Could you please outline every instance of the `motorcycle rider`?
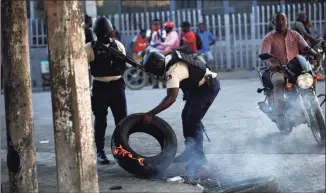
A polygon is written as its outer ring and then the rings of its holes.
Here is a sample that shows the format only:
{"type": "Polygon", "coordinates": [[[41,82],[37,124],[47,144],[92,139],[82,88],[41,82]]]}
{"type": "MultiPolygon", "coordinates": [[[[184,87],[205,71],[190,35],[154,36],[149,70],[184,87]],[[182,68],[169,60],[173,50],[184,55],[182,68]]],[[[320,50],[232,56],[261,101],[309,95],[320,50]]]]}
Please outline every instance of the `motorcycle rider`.
{"type": "Polygon", "coordinates": [[[298,12],[297,15],[296,20],[292,26],[292,29],[296,31],[301,35],[302,35],[307,42],[308,42],[311,47],[315,46],[313,45],[321,38],[316,38],[312,36],[312,34],[307,31],[305,26],[308,19],[306,13],[304,12],[298,12]]]}
{"type": "Polygon", "coordinates": [[[142,56],[138,55],[141,52],[145,52],[146,48],[148,44],[148,41],[146,37],[146,31],[143,29],[141,29],[138,35],[136,35],[132,41],[131,45],[132,51],[132,55],[133,59],[139,62],[142,60],[142,56]]]}
{"type": "Polygon", "coordinates": [[[217,78],[217,73],[213,72],[206,68],[205,64],[179,51],[172,51],[169,55],[165,56],[158,52],[152,52],[145,58],[143,63],[145,71],[161,77],[165,78],[167,82],[167,94],[159,105],[146,113],[142,113],[145,122],[150,123],[153,117],[154,116],[168,108],[175,102],[178,95],[179,87],[183,90],[188,90],[188,95],[182,114],[183,133],[185,138],[185,151],[175,158],[175,163],[188,162],[186,166],[189,175],[196,178],[196,172],[198,169],[202,169],[202,166],[207,163],[203,148],[203,125],[201,121],[218,94],[220,89],[220,84],[217,78]]]}
{"type": "Polygon", "coordinates": [[[125,49],[121,42],[112,38],[112,34],[111,33],[113,29],[111,22],[105,17],[100,17],[95,20],[94,24],[93,31],[97,38],[97,39],[86,44],[85,48],[86,50],[88,61],[90,64],[91,74],[93,78],[91,95],[92,110],[95,117],[94,129],[95,131],[95,140],[97,151],[97,160],[99,164],[109,164],[110,162],[106,156],[104,149],[105,133],[107,122],[107,110],[110,106],[114,119],[116,125],[124,118],[127,116],[127,109],[125,91],[125,84],[122,75],[124,71],[127,67],[125,61],[107,52],[102,46],[111,46],[117,49],[125,55],[126,55],[125,49]]]}
{"type": "MultiPolygon", "coordinates": [[[[288,64],[289,61],[298,56],[300,51],[306,52],[317,58],[321,56],[311,48],[309,47],[307,43],[300,34],[293,30],[288,29],[288,24],[287,17],[283,12],[278,12],[273,17],[274,21],[275,29],[264,37],[261,48],[261,53],[269,53],[275,56],[280,59],[282,65],[288,64]]],[[[279,65],[278,60],[270,59],[268,65],[269,69],[271,73],[271,82],[273,83],[274,87],[273,91],[275,100],[276,112],[278,114],[277,123],[281,128],[285,127],[283,107],[283,102],[284,100],[283,95],[285,83],[285,76],[280,72],[276,70],[279,65]]],[[[301,66],[305,69],[312,69],[308,61],[301,62],[299,63],[303,63],[307,66],[301,66]]]]}
{"type": "Polygon", "coordinates": [[[178,47],[179,47],[180,41],[179,42],[179,37],[177,32],[173,30],[174,26],[174,23],[171,21],[167,21],[169,22],[165,22],[164,25],[166,33],[167,33],[166,38],[164,42],[160,42],[156,48],[161,51],[162,54],[165,55],[167,54],[174,49],[178,47]]]}
{"type": "MultiPolygon", "coordinates": [[[[152,28],[151,30],[147,30],[146,35],[146,36],[148,39],[149,45],[146,51],[149,52],[152,50],[156,50],[155,48],[161,43],[165,41],[166,37],[166,32],[165,30],[161,28],[161,21],[157,18],[152,21],[152,28]]],[[[160,80],[157,77],[156,80],[153,86],[153,89],[158,89],[160,80]]],[[[163,81],[162,83],[162,87],[166,89],[166,85],[163,81]]]]}

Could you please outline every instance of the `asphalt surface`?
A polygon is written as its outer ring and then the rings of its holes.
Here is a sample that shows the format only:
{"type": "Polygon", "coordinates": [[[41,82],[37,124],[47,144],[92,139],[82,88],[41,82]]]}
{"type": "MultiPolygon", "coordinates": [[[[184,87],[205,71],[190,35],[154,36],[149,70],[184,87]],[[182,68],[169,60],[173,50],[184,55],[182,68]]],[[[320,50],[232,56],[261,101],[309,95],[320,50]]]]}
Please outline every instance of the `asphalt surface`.
{"type": "MultiPolygon", "coordinates": [[[[257,94],[256,89],[262,86],[257,79],[248,79],[244,80],[221,80],[221,91],[204,118],[203,123],[212,142],[205,141],[205,150],[212,169],[221,178],[236,181],[248,178],[270,176],[275,177],[279,182],[284,192],[312,192],[325,188],[325,148],[318,147],[310,129],[305,125],[301,125],[295,128],[291,134],[286,136],[280,134],[275,124],[257,108],[257,102],[264,100],[263,94],[257,94]]],[[[33,94],[34,118],[34,132],[36,151],[40,152],[54,153],[54,144],[51,102],[51,96],[49,92],[33,94]],[[48,144],[39,142],[48,140],[48,144]]],[[[146,112],[159,103],[165,95],[165,89],[154,90],[147,88],[139,91],[127,91],[128,114],[146,112]]],[[[177,101],[170,108],[158,115],[169,123],[176,133],[178,140],[178,153],[184,149],[181,120],[181,113],[184,103],[181,98],[183,94],[180,94],[177,101]]],[[[132,147],[141,154],[150,155],[158,153],[159,145],[156,141],[145,134],[134,134],[130,139],[132,147]]],[[[6,138],[4,126],[4,111],[3,94],[0,98],[1,116],[1,149],[6,150],[6,138]]],[[[112,115],[109,111],[106,135],[106,151],[110,155],[110,141],[114,126],[112,115]]],[[[184,170],[178,165],[171,165],[169,172],[175,175],[181,174],[184,170]]],[[[320,82],[317,89],[318,93],[325,93],[325,82],[320,82]]]]}

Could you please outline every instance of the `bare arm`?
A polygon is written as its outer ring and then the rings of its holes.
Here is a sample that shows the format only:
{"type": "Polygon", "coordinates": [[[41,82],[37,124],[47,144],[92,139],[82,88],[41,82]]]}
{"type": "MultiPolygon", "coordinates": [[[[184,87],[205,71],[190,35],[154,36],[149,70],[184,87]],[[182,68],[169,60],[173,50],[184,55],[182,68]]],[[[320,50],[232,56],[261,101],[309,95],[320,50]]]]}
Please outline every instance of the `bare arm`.
{"type": "Polygon", "coordinates": [[[179,88],[168,88],[166,97],[162,100],[160,104],[148,112],[149,114],[154,115],[155,115],[163,111],[168,108],[175,102],[178,95],[179,88]]]}

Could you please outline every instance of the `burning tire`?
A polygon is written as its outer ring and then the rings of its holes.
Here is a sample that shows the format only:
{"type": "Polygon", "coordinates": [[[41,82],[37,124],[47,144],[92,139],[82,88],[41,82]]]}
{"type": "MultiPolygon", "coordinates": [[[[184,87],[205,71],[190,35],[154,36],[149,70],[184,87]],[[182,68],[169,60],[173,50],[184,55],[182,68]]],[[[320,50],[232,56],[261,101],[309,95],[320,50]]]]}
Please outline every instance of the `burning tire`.
{"type": "Polygon", "coordinates": [[[162,119],[156,116],[152,120],[151,124],[145,125],[142,122],[142,116],[135,114],[133,114],[128,116],[119,123],[114,132],[112,136],[111,145],[112,154],[119,165],[128,172],[133,174],[139,177],[148,178],[154,177],[160,174],[160,172],[165,171],[173,161],[176,154],[177,148],[177,139],[175,134],[170,125],[162,119]],[[159,143],[161,147],[161,152],[157,155],[151,157],[147,157],[140,155],[132,149],[129,145],[128,141],[130,135],[138,132],[142,132],[150,135],[154,137],[159,143]]]}

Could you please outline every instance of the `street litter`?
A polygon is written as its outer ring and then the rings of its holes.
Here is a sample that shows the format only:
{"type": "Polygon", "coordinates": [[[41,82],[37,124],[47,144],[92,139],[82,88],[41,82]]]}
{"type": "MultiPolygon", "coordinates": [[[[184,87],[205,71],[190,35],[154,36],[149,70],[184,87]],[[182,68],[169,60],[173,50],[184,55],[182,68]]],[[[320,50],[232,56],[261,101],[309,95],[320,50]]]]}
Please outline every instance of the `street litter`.
{"type": "Polygon", "coordinates": [[[122,189],[122,186],[114,186],[109,188],[111,189],[109,190],[117,190],[122,189]]]}
{"type": "Polygon", "coordinates": [[[167,181],[168,182],[182,183],[186,182],[185,181],[183,178],[179,176],[174,176],[176,177],[168,178],[167,181]]]}
{"type": "Polygon", "coordinates": [[[49,143],[49,140],[43,140],[45,141],[41,141],[38,143],[43,144],[49,143]]]}
{"type": "Polygon", "coordinates": [[[196,187],[200,188],[202,190],[206,189],[198,183],[197,183],[196,187]]]}

